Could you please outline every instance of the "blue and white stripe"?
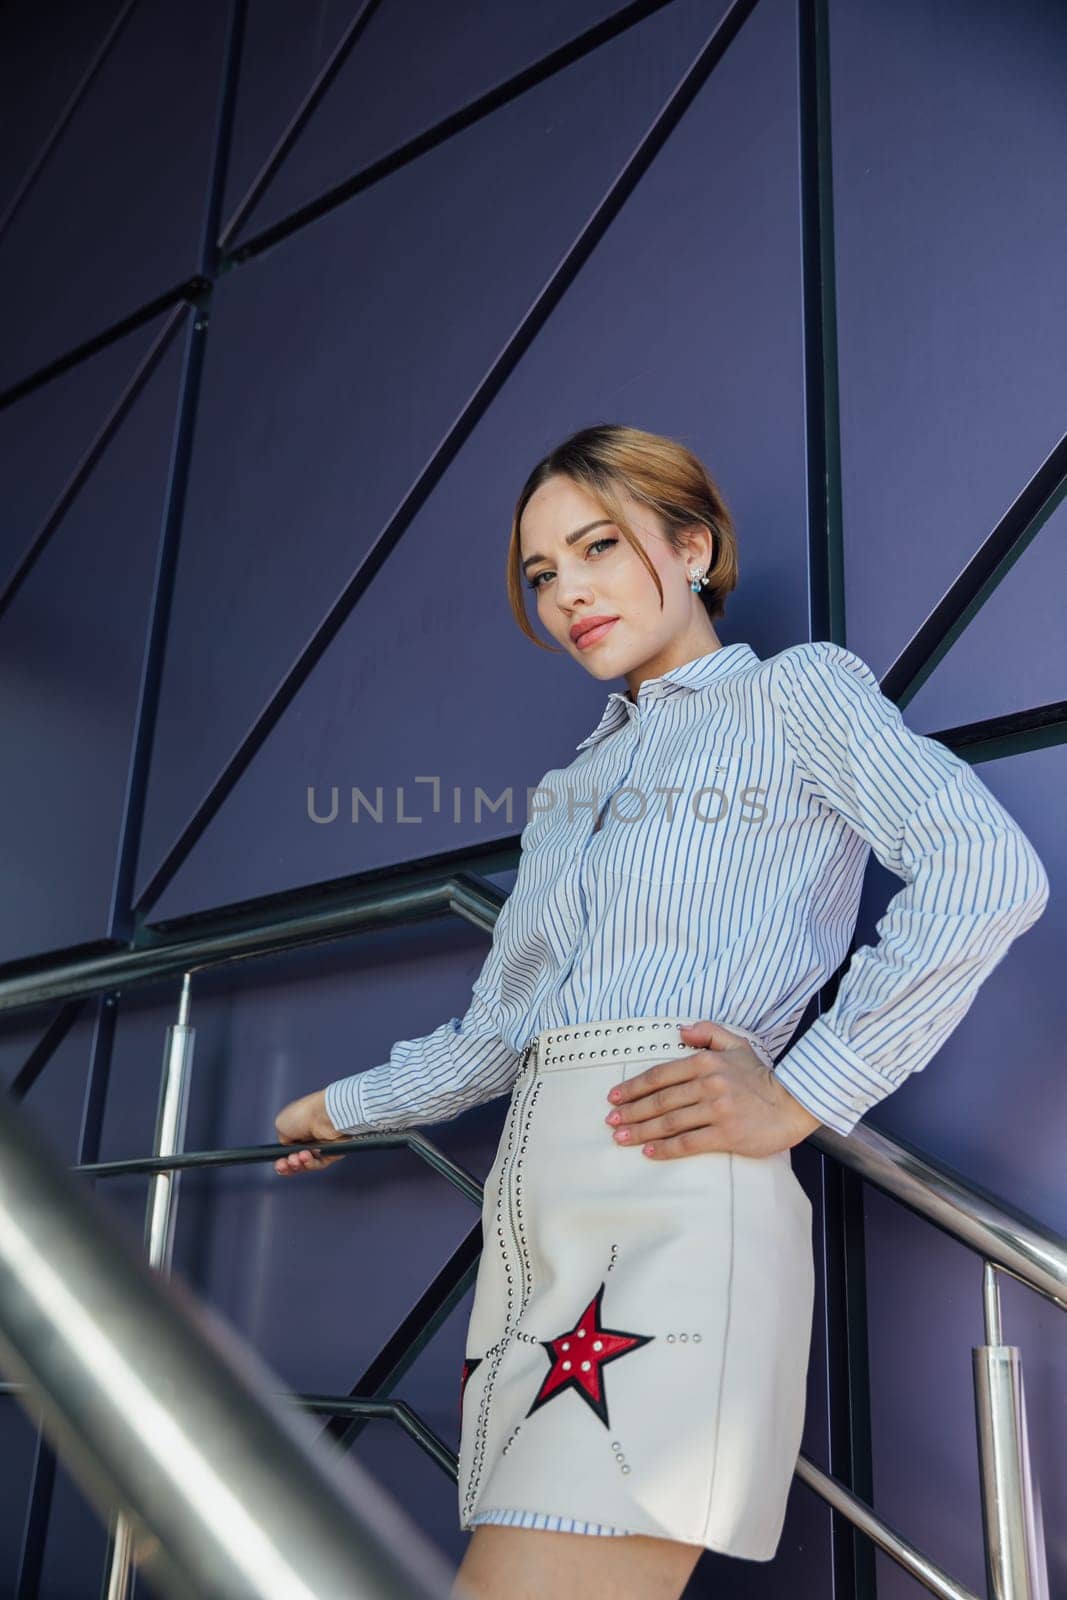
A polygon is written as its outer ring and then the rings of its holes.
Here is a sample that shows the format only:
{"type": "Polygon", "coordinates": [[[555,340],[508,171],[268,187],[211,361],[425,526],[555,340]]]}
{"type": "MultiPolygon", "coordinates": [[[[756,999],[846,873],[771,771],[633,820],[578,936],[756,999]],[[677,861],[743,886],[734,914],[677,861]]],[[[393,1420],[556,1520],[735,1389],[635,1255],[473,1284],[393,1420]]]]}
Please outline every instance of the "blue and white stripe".
{"type": "Polygon", "coordinates": [[[1050,889],[1043,865],[1024,833],[966,762],[935,740],[909,729],[865,662],[841,645],[820,641],[793,646],[763,661],[746,642],[731,643],[642,684],[636,700],[613,690],[601,719],[568,766],[544,774],[525,829],[516,884],[500,913],[468,1010],[422,1037],[395,1042],[389,1060],[326,1086],[326,1110],[339,1131],[400,1128],[443,1120],[510,1090],[524,1046],[538,1031],[608,1016],[673,1015],[736,1025],[755,1034],[776,1064],[776,1077],[821,1122],[847,1135],[864,1113],[925,1066],[968,1010],[980,985],[1045,907],[1050,889]],[[786,1050],[808,1001],[844,960],[853,934],[870,851],[903,882],[877,925],[878,942],[855,950],[833,1004],[786,1050]]]}
{"type": "Polygon", "coordinates": [[[484,1523],[604,1536],[628,1536],[630,1531],[600,1523],[584,1521],[557,1515],[512,1508],[496,1508],[473,1515],[471,1519],[471,1525],[484,1523]]]}

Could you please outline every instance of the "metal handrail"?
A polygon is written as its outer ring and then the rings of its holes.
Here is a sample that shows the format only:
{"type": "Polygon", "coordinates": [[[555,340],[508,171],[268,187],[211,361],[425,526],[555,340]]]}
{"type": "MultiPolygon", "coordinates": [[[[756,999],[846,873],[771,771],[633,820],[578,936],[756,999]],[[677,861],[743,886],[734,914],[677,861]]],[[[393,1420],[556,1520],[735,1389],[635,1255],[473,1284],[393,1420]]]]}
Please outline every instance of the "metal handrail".
{"type": "MultiPolygon", "coordinates": [[[[471,872],[401,874],[393,883],[352,892],[349,896],[309,897],[294,904],[294,909],[260,922],[247,917],[238,925],[193,938],[157,939],[133,949],[92,957],[41,963],[0,981],[0,1012],[120,990],[195,971],[452,912],[490,932],[507,894],[471,872]]],[[[822,1125],[808,1141],[1067,1310],[1067,1241],[904,1142],[861,1123],[846,1138],[822,1125]]],[[[228,1152],[203,1152],[169,1163],[140,1157],[124,1162],[87,1164],[75,1170],[103,1176],[113,1171],[163,1171],[177,1166],[265,1160],[270,1146],[255,1146],[228,1152]]],[[[412,1143],[410,1135],[388,1140],[392,1143],[412,1143]]],[[[343,1153],[341,1141],[330,1152],[343,1153]]]]}
{"type": "MultiPolygon", "coordinates": [[[[1014,1600],[1044,1593],[1034,1559],[1033,1500],[1024,1458],[1025,1426],[1018,1349],[1000,1344],[1000,1309],[994,1269],[1000,1269],[1067,1310],[1067,1242],[951,1169],[869,1126],[858,1125],[847,1138],[822,1125],[809,1138],[818,1148],[986,1259],[984,1299],[988,1343],[974,1351],[988,1574],[993,1600],[1014,1600]],[[1015,1513],[1026,1524],[1030,1546],[1022,1560],[1004,1524],[1015,1513]]],[[[103,992],[369,930],[453,910],[488,932],[508,896],[491,884],[463,871],[434,878],[421,874],[338,901],[299,907],[265,922],[251,921],[193,939],[160,940],[139,948],[81,960],[47,964],[0,981],[0,1011],[103,992]]],[[[908,1543],[839,1482],[800,1455],[796,1474],[943,1600],[974,1600],[972,1593],[908,1543]]],[[[274,1160],[290,1146],[270,1145],[89,1164],[72,1169],[87,1176],[274,1160]]],[[[416,1133],[356,1135],[321,1146],[337,1156],[368,1147],[408,1146],[480,1204],[481,1186],[416,1133]]],[[[354,1415],[383,1402],[348,1398],[354,1415]]]]}
{"type": "MultiPolygon", "coordinates": [[[[933,1166],[915,1153],[869,1128],[858,1126],[847,1140],[827,1129],[828,1152],[860,1172],[864,1179],[983,1255],[989,1266],[996,1265],[1063,1307],[1067,1298],[1067,1242],[1040,1229],[1022,1213],[1001,1204],[951,1170],[933,1166]]],[[[801,1454],[798,1458],[797,1476],[942,1600],[970,1600],[971,1594],[842,1484],[801,1454]]],[[[387,1134],[371,1132],[312,1146],[338,1156],[369,1148],[407,1147],[443,1176],[479,1208],[483,1199],[482,1185],[419,1132],[410,1130],[387,1134]]],[[[291,1147],[281,1144],[185,1153],[172,1159],[150,1158],[84,1164],[72,1170],[84,1176],[112,1176],[170,1168],[209,1167],[227,1164],[274,1161],[291,1147]]],[[[398,1401],[377,1398],[304,1397],[315,1409],[363,1419],[387,1415],[400,1422],[421,1447],[456,1480],[459,1465],[454,1454],[398,1401]]],[[[999,1360],[1000,1332],[996,1326],[989,1348],[999,1360]]]]}
{"type": "MultiPolygon", "coordinates": [[[[828,1140],[848,1147],[839,1156],[863,1174],[863,1178],[1062,1306],[1067,1295],[1067,1243],[1040,1230],[1024,1215],[996,1202],[958,1175],[930,1164],[872,1130],[859,1126],[847,1140],[828,1131],[828,1140]],[[895,1157],[902,1149],[909,1170],[903,1171],[895,1157]],[[934,1174],[928,1194],[925,1171],[934,1174]]],[[[798,1457],[797,1476],[856,1526],[941,1600],[975,1600],[974,1593],[949,1575],[841,1483],[802,1454],[798,1457]]],[[[394,1399],[329,1396],[293,1397],[310,1409],[358,1418],[389,1417],[399,1422],[432,1459],[457,1480],[458,1458],[403,1403],[394,1399]]],[[[386,1134],[370,1132],[309,1147],[341,1156],[370,1148],[409,1148],[480,1208],[484,1196],[482,1186],[423,1135],[413,1130],[386,1134]]],[[[82,1176],[113,1176],[170,1169],[274,1161],[291,1147],[275,1144],[240,1149],[185,1152],[180,1156],[82,1164],[70,1170],[82,1176]]],[[[14,1387],[0,1384],[0,1394],[14,1387]]]]}
{"type": "MultiPolygon", "coordinates": [[[[1041,1230],[1025,1214],[1004,1205],[950,1169],[938,1167],[904,1145],[861,1125],[847,1138],[825,1129],[826,1152],[860,1172],[865,1180],[985,1257],[987,1280],[996,1265],[1067,1310],[1067,1241],[1041,1230]]],[[[800,1453],[796,1475],[941,1600],[974,1600],[974,1595],[837,1480],[800,1453]]],[[[1019,1448],[997,1451],[987,1437],[998,1406],[1011,1418],[1019,1401],[1013,1390],[1021,1380],[1013,1347],[1001,1347],[996,1299],[988,1305],[990,1344],[975,1351],[980,1435],[986,1442],[1000,1507],[1017,1497],[1025,1511],[1029,1498],[1027,1483],[1001,1482],[1001,1461],[1026,1460],[1019,1448]]],[[[480,1208],[484,1197],[482,1186],[423,1135],[412,1130],[388,1134],[367,1133],[308,1147],[339,1155],[367,1148],[408,1147],[480,1208]]],[[[316,1397],[316,1409],[359,1418],[392,1415],[454,1480],[458,1477],[458,1459],[422,1424],[389,1409],[398,1402],[368,1398],[316,1397]]],[[[169,1163],[158,1158],[89,1164],[74,1169],[84,1175],[105,1176],[177,1166],[213,1166],[226,1163],[226,1151],[187,1152],[169,1163]]],[[[290,1146],[268,1145],[231,1152],[240,1162],[273,1161],[290,1146]]],[[[1010,1592],[1026,1592],[1028,1574],[1019,1574],[1010,1592]]]]}
{"type": "MultiPolygon", "coordinates": [[[[173,1155],[127,1158],[72,1165],[69,1170],[80,1176],[91,1178],[148,1174],[192,1168],[209,1168],[261,1163],[292,1154],[293,1144],[269,1144],[177,1153],[173,1155]]],[[[481,1205],[482,1187],[476,1178],[415,1129],[389,1133],[370,1131],[330,1141],[327,1149],[331,1155],[349,1154],[359,1149],[408,1147],[476,1205],[481,1205]]],[[[311,1142],[301,1148],[318,1149],[318,1145],[311,1142]]]]}
{"type": "Polygon", "coordinates": [[[485,931],[491,931],[507,893],[473,874],[462,871],[446,874],[406,873],[390,886],[359,890],[345,896],[316,894],[294,898],[291,909],[262,922],[247,916],[216,932],[172,939],[142,935],[144,941],[129,949],[26,965],[15,975],[0,978],[0,1013],[57,1001],[66,1001],[143,985],[236,961],[252,959],[367,931],[419,921],[434,915],[456,913],[485,931]]]}
{"type": "MultiPolygon", "coordinates": [[[[1067,1311],[1067,1239],[1044,1228],[1027,1215],[997,1199],[950,1168],[932,1162],[901,1142],[860,1123],[847,1138],[823,1128],[808,1138],[869,1183],[1067,1311]]],[[[148,1174],[171,1170],[263,1163],[292,1153],[292,1144],[266,1144],[187,1152],[171,1157],[137,1157],[78,1164],[69,1170],[87,1178],[148,1174]]],[[[325,1142],[306,1141],[302,1148],[334,1155],[350,1154],[362,1148],[408,1148],[478,1206],[482,1201],[482,1185],[416,1129],[390,1133],[367,1132],[325,1142]]]]}
{"type": "Polygon", "coordinates": [[[860,1123],[845,1137],[824,1126],[808,1137],[810,1142],[870,1183],[1013,1277],[1067,1311],[1067,1240],[949,1167],[931,1160],[902,1140],[860,1123]]]}
{"type": "Polygon", "coordinates": [[[98,1197],[63,1168],[32,1121],[0,1094],[0,1360],[23,1381],[23,1403],[66,1456],[87,1495],[106,1517],[117,1505],[129,1519],[133,1555],[155,1587],[182,1600],[264,1600],[280,1592],[310,1600],[337,1600],[357,1593],[387,1600],[448,1595],[451,1570],[413,1521],[357,1464],[321,1447],[306,1418],[276,1400],[274,1375],[234,1329],[138,1255],[98,1197]]]}

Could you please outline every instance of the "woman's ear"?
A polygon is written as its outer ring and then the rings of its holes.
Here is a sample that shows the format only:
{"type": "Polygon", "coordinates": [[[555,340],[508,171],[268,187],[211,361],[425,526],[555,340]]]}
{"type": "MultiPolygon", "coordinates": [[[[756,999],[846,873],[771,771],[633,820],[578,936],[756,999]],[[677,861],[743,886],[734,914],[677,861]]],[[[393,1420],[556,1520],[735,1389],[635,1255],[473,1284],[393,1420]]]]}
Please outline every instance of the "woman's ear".
{"type": "Polygon", "coordinates": [[[710,529],[702,522],[697,521],[690,524],[681,530],[685,544],[682,552],[686,559],[699,568],[708,571],[713,563],[714,555],[714,542],[710,529]]]}

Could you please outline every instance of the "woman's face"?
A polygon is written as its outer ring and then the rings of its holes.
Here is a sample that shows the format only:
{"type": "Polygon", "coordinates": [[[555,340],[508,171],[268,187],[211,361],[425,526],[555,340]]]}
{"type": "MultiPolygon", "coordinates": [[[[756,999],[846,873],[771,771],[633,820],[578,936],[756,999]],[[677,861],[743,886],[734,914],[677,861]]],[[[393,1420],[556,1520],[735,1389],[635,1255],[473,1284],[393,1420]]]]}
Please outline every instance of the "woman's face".
{"type": "Polygon", "coordinates": [[[552,638],[591,674],[602,681],[625,676],[634,698],[642,681],[717,648],[719,644],[700,598],[690,589],[687,568],[707,570],[711,555],[711,535],[703,525],[694,524],[688,549],[677,554],[667,541],[655,512],[624,494],[623,501],[633,530],[658,573],[663,589],[663,606],[651,574],[621,532],[583,488],[559,474],[539,486],[526,505],[520,524],[520,551],[526,582],[534,588],[538,617],[552,638]],[[571,630],[597,617],[611,622],[576,638],[571,630]]]}

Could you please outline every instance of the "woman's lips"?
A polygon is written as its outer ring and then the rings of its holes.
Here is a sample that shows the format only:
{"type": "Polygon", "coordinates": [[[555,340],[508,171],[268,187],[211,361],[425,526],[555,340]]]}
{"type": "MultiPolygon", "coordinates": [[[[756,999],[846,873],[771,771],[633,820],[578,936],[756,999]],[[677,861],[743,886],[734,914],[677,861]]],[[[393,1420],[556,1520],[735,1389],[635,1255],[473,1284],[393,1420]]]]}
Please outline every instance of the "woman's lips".
{"type": "Polygon", "coordinates": [[[596,644],[607,635],[618,619],[614,618],[587,630],[580,634],[575,642],[578,649],[583,650],[590,648],[596,644]]]}

